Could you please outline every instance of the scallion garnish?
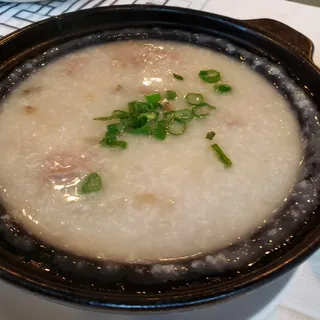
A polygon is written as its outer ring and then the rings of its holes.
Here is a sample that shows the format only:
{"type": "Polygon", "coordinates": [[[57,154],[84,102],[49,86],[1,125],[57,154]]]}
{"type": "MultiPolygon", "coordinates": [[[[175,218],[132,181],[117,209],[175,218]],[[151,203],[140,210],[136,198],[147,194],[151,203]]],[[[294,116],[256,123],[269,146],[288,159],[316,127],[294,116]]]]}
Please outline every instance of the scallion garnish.
{"type": "Polygon", "coordinates": [[[168,112],[164,112],[163,117],[164,119],[169,121],[170,120],[174,118],[174,115],[175,111],[166,111],[168,112]]]}
{"type": "Polygon", "coordinates": [[[167,100],[172,100],[176,99],[177,95],[177,93],[175,91],[167,90],[165,96],[167,100]]]}
{"type": "Polygon", "coordinates": [[[138,128],[133,129],[126,131],[129,133],[141,135],[151,135],[153,131],[153,128],[147,124],[145,125],[144,125],[138,128]]]}
{"type": "MultiPolygon", "coordinates": [[[[177,92],[170,90],[166,90],[163,96],[158,92],[145,96],[145,101],[132,101],[128,103],[128,110],[114,110],[110,116],[97,117],[93,120],[105,121],[118,119],[118,122],[107,125],[107,130],[100,144],[105,147],[127,149],[127,142],[122,140],[118,140],[123,133],[152,136],[159,140],[166,140],[167,134],[180,135],[184,133],[188,121],[194,118],[209,116],[209,111],[217,108],[204,101],[204,96],[200,93],[187,93],[184,97],[190,108],[173,110],[171,106],[167,107],[166,104],[169,104],[168,100],[175,100],[177,97],[177,92]]],[[[212,69],[199,71],[199,77],[204,81],[208,83],[213,83],[213,89],[221,94],[225,94],[233,90],[229,84],[220,84],[221,76],[219,72],[212,69]]],[[[82,193],[89,193],[101,190],[101,180],[97,172],[87,176],[82,188],[82,193]]],[[[211,147],[225,167],[229,167],[233,164],[230,159],[222,150],[218,144],[213,144],[211,147]]],[[[205,138],[211,140],[215,137],[215,132],[211,131],[206,134],[205,138]]],[[[184,80],[183,76],[173,73],[174,78],[178,80],[184,80]]]]}
{"type": "Polygon", "coordinates": [[[209,115],[208,110],[206,107],[200,106],[194,106],[192,109],[192,113],[193,113],[195,117],[202,117],[207,116],[209,115]]]}
{"type": "Polygon", "coordinates": [[[149,135],[152,133],[152,129],[148,122],[148,118],[145,116],[141,116],[143,117],[137,117],[130,119],[132,120],[130,124],[128,124],[125,130],[129,133],[136,134],[145,135],[149,135]]]}
{"type": "Polygon", "coordinates": [[[107,130],[108,132],[113,131],[119,133],[121,133],[123,131],[124,127],[125,126],[121,123],[115,123],[107,125],[107,130]]]}
{"type": "Polygon", "coordinates": [[[129,118],[130,116],[129,112],[122,110],[115,110],[112,112],[112,116],[119,119],[129,118]]]}
{"type": "Polygon", "coordinates": [[[104,139],[107,139],[109,141],[113,141],[117,140],[118,136],[121,133],[117,130],[108,130],[105,134],[104,139]]]}
{"type": "Polygon", "coordinates": [[[205,107],[209,108],[207,109],[211,109],[215,110],[216,108],[217,107],[213,106],[206,102],[203,102],[199,104],[196,106],[202,107],[200,106],[205,107]]]}
{"type": "Polygon", "coordinates": [[[180,110],[175,110],[173,113],[173,118],[179,120],[189,120],[193,118],[194,116],[190,109],[178,109],[180,110]]]}
{"type": "Polygon", "coordinates": [[[166,120],[162,120],[157,122],[157,125],[154,132],[153,133],[154,137],[160,140],[165,140],[167,133],[167,128],[168,122],[166,120]]]}
{"type": "Polygon", "coordinates": [[[207,69],[209,70],[201,70],[199,73],[199,77],[204,81],[208,83],[214,83],[220,80],[221,78],[220,73],[218,71],[211,69],[207,69]]]}
{"type": "Polygon", "coordinates": [[[184,80],[184,77],[175,73],[173,73],[174,78],[176,78],[178,80],[184,80]]]}
{"type": "Polygon", "coordinates": [[[230,85],[226,84],[218,84],[214,86],[215,91],[220,93],[223,94],[230,93],[228,92],[232,91],[232,87],[230,85]]]}
{"type": "Polygon", "coordinates": [[[203,100],[203,95],[199,93],[189,93],[185,96],[185,100],[186,100],[188,104],[193,105],[197,105],[203,102],[204,98],[203,100]]]}
{"type": "Polygon", "coordinates": [[[115,119],[120,119],[129,118],[130,116],[131,115],[127,112],[122,110],[114,110],[111,116],[99,117],[93,118],[93,120],[107,121],[115,119]]]}
{"type": "Polygon", "coordinates": [[[232,161],[229,158],[222,150],[219,146],[218,144],[215,144],[211,146],[218,156],[220,160],[225,166],[226,167],[230,167],[232,165],[232,161]]]}
{"type": "Polygon", "coordinates": [[[180,135],[185,131],[186,127],[186,122],[182,120],[174,119],[172,119],[169,123],[168,128],[168,132],[174,135],[180,135]]]}
{"type": "MultiPolygon", "coordinates": [[[[190,108],[167,111],[162,103],[162,97],[160,92],[144,96],[147,101],[139,101],[137,100],[129,102],[127,110],[114,110],[110,116],[93,118],[96,120],[106,121],[116,119],[120,122],[108,124],[106,132],[99,145],[110,148],[118,148],[127,149],[127,142],[119,139],[120,136],[125,133],[152,136],[160,140],[165,140],[168,133],[175,135],[180,135],[186,130],[186,122],[196,117],[200,117],[208,115],[208,109],[215,109],[215,107],[205,102],[201,93],[190,93],[186,94],[185,99],[190,106],[190,108]]],[[[177,93],[171,90],[167,90],[164,97],[168,100],[173,100],[177,98],[177,93]]],[[[177,79],[182,80],[181,76],[174,74],[177,79]]]]}
{"type": "Polygon", "coordinates": [[[128,103],[129,111],[131,114],[138,115],[142,113],[145,113],[154,111],[156,108],[157,107],[153,104],[148,103],[140,101],[133,101],[128,103]]]}
{"type": "Polygon", "coordinates": [[[206,134],[206,139],[212,140],[214,137],[216,133],[213,131],[211,131],[206,134]]]}
{"type": "Polygon", "coordinates": [[[128,123],[127,123],[126,127],[126,131],[131,131],[133,129],[137,129],[142,127],[148,122],[148,118],[144,116],[134,116],[134,114],[128,123]]]}
{"type": "Polygon", "coordinates": [[[138,116],[140,117],[144,117],[143,116],[147,118],[149,120],[156,120],[158,118],[159,114],[159,112],[150,112],[146,113],[142,113],[138,116]]]}
{"type": "Polygon", "coordinates": [[[92,119],[94,120],[103,121],[107,121],[112,120],[117,118],[113,116],[102,116],[100,117],[96,117],[92,119]]]}
{"type": "Polygon", "coordinates": [[[147,102],[151,104],[156,104],[160,102],[161,100],[161,94],[159,93],[155,93],[150,95],[145,96],[147,102]]]}
{"type": "Polygon", "coordinates": [[[108,139],[110,138],[105,137],[98,143],[102,146],[110,148],[117,148],[126,149],[127,147],[127,142],[125,141],[118,140],[112,139],[108,139]]]}
{"type": "Polygon", "coordinates": [[[216,109],[215,107],[205,102],[204,102],[202,103],[201,103],[192,107],[191,109],[193,114],[195,117],[199,117],[208,116],[209,114],[208,110],[216,109]]]}
{"type": "Polygon", "coordinates": [[[90,173],[92,174],[88,174],[83,180],[83,183],[81,187],[81,193],[84,194],[88,194],[93,192],[97,192],[101,190],[102,186],[102,182],[100,176],[97,174],[99,173],[90,173]]]}

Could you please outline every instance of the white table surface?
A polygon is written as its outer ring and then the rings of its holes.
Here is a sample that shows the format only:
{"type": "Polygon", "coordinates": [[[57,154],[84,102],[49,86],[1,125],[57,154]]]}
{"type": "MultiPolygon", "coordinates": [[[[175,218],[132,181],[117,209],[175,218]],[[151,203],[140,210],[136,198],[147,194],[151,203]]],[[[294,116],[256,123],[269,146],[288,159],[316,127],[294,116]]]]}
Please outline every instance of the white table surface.
{"type": "MultiPolygon", "coordinates": [[[[244,19],[255,18],[272,18],[283,22],[300,31],[313,40],[316,48],[314,58],[315,63],[320,66],[320,8],[303,5],[282,0],[154,0],[136,0],[135,3],[151,3],[173,5],[193,8],[244,19]]],[[[301,320],[320,319],[320,250],[300,267],[297,273],[282,295],[278,295],[275,301],[275,308],[272,313],[267,316],[266,320],[301,320]]],[[[117,317],[79,311],[72,308],[61,307],[19,290],[0,281],[0,320],[40,319],[53,320],[86,320],[119,319],[117,317]]],[[[37,21],[57,14],[100,5],[121,4],[133,3],[133,0],[65,0],[58,0],[32,4],[24,4],[0,3],[0,36],[4,35],[28,24],[32,21],[37,21]]],[[[231,318],[226,318],[209,311],[201,311],[196,314],[192,313],[186,314],[175,319],[192,319],[196,317],[203,320],[207,319],[226,320],[239,320],[240,316],[235,315],[231,318]]],[[[274,296],[280,291],[283,284],[287,282],[289,278],[284,278],[273,285],[274,296]]],[[[254,303],[259,303],[255,296],[263,300],[264,296],[262,290],[248,297],[254,303]]],[[[251,318],[255,320],[262,320],[265,316],[260,315],[251,318]]],[[[162,319],[174,319],[173,316],[166,316],[162,319]]],[[[233,307],[237,309],[234,303],[233,307]]]]}

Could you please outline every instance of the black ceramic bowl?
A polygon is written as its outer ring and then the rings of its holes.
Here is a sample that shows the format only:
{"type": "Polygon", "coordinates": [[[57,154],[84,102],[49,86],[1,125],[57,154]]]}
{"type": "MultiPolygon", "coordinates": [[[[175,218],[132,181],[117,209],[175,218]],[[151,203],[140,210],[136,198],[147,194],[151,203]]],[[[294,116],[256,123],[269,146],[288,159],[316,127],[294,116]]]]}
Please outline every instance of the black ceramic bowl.
{"type": "Polygon", "coordinates": [[[164,311],[213,303],[253,289],[295,267],[319,247],[320,241],[319,179],[320,156],[318,111],[320,107],[320,73],[312,62],[313,45],[306,37],[285,25],[270,19],[241,21],[207,13],[178,8],[151,6],[119,6],[81,11],[49,19],[27,27],[0,40],[0,97],[8,95],[13,82],[17,83],[44,62],[56,56],[51,49],[60,45],[59,55],[89,44],[133,38],[157,38],[191,42],[223,52],[252,66],[256,63],[256,70],[273,83],[290,101],[300,123],[302,135],[306,141],[305,162],[302,184],[298,183],[286,204],[275,217],[249,239],[224,250],[223,255],[214,253],[194,261],[165,265],[123,265],[86,260],[58,250],[34,238],[19,226],[7,220],[5,208],[1,208],[0,239],[0,274],[2,278],[16,285],[65,303],[116,311],[164,311]],[[273,74],[257,64],[259,56],[282,68],[288,76],[284,78],[277,72],[273,74]],[[301,106],[296,95],[288,88],[296,85],[296,90],[307,99],[301,106]],[[277,240],[272,241],[271,230],[282,230],[277,240]],[[240,264],[233,258],[237,255],[247,263],[240,264]],[[52,52],[45,57],[40,55],[45,51],[52,52]],[[228,50],[228,42],[233,43],[232,50],[228,50]],[[217,41],[211,37],[224,39],[217,41]],[[102,37],[95,37],[98,32],[102,37]],[[175,272],[166,273],[168,269],[175,272]],[[302,200],[306,204],[300,206],[302,200]]]}

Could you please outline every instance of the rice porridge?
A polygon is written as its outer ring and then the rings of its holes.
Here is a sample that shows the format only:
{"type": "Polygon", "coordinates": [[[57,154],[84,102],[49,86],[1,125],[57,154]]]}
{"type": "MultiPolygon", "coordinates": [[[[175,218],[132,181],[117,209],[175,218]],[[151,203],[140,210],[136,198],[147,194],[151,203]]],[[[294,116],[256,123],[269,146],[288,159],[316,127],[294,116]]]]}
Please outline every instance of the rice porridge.
{"type": "Polygon", "coordinates": [[[302,147],[298,124],[291,111],[288,101],[264,79],[244,65],[225,56],[207,49],[180,43],[148,40],[144,41],[133,40],[89,47],[58,59],[42,68],[22,82],[2,103],[0,119],[0,145],[2,152],[0,159],[0,196],[10,215],[36,237],[56,247],[72,253],[90,258],[134,263],[139,262],[147,263],[192,257],[217,250],[247,237],[282,205],[298,177],[302,153],[302,147]],[[116,140],[110,129],[106,135],[106,125],[116,124],[116,140]],[[141,125],[131,124],[133,111],[141,125]],[[144,106],[151,109],[141,111],[144,106]]]}

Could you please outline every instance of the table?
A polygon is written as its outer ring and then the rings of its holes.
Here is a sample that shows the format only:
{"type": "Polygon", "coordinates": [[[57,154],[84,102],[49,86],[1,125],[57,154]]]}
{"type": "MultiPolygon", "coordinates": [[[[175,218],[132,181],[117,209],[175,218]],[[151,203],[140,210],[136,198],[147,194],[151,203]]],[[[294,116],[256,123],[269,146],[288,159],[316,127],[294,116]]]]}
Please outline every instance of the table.
{"type": "MultiPolygon", "coordinates": [[[[138,4],[147,3],[187,7],[216,13],[242,19],[255,18],[272,18],[283,22],[300,31],[314,41],[316,48],[314,58],[315,63],[320,66],[320,8],[279,0],[225,0],[221,1],[215,0],[94,0],[52,0],[39,3],[8,3],[0,2],[0,36],[4,35],[34,22],[59,14],[92,7],[134,3],[138,4]]],[[[273,313],[267,316],[267,320],[320,320],[320,251],[318,251],[306,262],[300,268],[298,273],[293,282],[282,297],[273,313]]],[[[11,302],[7,295],[11,289],[5,284],[0,283],[0,300],[11,302]]],[[[2,307],[0,303],[0,320],[17,320],[22,318],[15,312],[1,314],[2,307]]],[[[62,320],[76,319],[71,311],[64,315],[62,320]]],[[[318,4],[320,0],[295,0],[318,4]]],[[[112,319],[107,315],[104,319],[112,319]]],[[[22,304],[29,303],[24,300],[22,304]]],[[[10,309],[16,309],[16,305],[10,309]]],[[[229,320],[238,320],[234,318],[229,320]]]]}

